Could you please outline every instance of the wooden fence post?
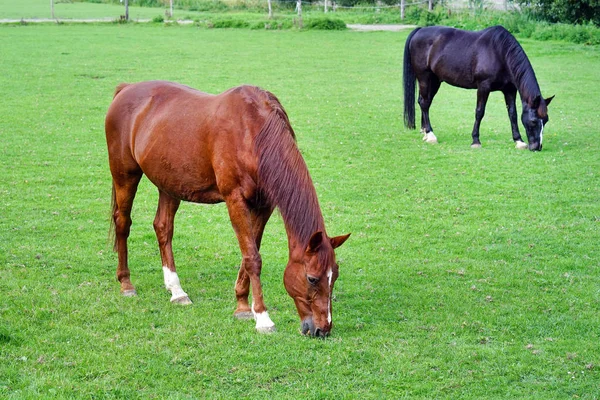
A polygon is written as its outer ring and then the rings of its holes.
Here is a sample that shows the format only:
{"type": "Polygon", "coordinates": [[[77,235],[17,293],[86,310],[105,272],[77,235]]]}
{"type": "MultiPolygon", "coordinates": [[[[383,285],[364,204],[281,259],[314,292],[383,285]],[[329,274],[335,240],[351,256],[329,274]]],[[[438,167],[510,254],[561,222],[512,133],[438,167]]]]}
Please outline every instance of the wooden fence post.
{"type": "Polygon", "coordinates": [[[404,20],[405,16],[405,0],[401,0],[400,4],[400,8],[401,20],[404,20]]]}

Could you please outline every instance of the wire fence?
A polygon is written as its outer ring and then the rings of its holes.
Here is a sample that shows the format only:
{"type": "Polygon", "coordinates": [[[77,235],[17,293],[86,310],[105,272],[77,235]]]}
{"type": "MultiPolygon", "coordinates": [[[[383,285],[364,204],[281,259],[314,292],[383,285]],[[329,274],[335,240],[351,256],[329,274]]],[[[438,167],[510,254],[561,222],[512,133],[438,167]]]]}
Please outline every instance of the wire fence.
{"type": "Polygon", "coordinates": [[[226,13],[230,11],[266,12],[271,17],[275,13],[296,13],[301,16],[302,10],[314,12],[350,12],[355,11],[359,13],[393,13],[397,12],[400,20],[404,20],[407,9],[412,8],[420,8],[424,10],[432,10],[434,5],[440,5],[445,8],[451,9],[470,8],[476,3],[485,4],[485,8],[506,9],[508,4],[512,4],[512,0],[396,0],[397,4],[388,4],[389,0],[379,0],[374,3],[367,3],[368,0],[351,5],[349,3],[358,0],[319,0],[315,1],[299,0],[215,0],[193,3],[189,0],[182,0],[162,1],[162,7],[140,7],[140,2],[136,0],[123,0],[122,3],[102,4],[83,3],[70,0],[50,0],[49,4],[39,5],[39,9],[43,8],[44,12],[33,11],[28,15],[5,16],[0,8],[0,21],[6,22],[6,18],[11,18],[39,20],[48,19],[77,21],[83,20],[130,19],[139,21],[150,20],[162,16],[170,20],[177,20],[196,19],[203,13],[226,13]],[[128,6],[131,10],[131,14],[127,11],[128,6]]]}

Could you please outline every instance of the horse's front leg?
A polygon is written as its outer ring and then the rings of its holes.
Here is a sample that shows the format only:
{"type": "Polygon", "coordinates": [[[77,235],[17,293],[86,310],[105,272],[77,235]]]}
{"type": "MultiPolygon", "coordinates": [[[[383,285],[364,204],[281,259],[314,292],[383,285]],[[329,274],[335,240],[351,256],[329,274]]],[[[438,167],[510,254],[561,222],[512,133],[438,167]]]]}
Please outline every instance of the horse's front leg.
{"type": "MultiPolygon", "coordinates": [[[[237,302],[237,307],[234,313],[234,316],[239,319],[247,319],[254,318],[248,299],[250,291],[250,279],[248,274],[243,266],[240,266],[235,286],[235,290],[237,302]]],[[[263,208],[251,211],[251,224],[253,231],[253,235],[256,245],[257,250],[260,251],[260,247],[265,226],[272,213],[273,209],[269,207],[270,208],[263,208]]]]}
{"type": "MultiPolygon", "coordinates": [[[[231,222],[237,237],[242,255],[242,261],[236,287],[236,295],[238,298],[238,307],[241,312],[246,312],[248,294],[247,292],[248,280],[251,287],[253,300],[251,310],[256,322],[256,330],[262,333],[267,333],[275,331],[275,326],[269,316],[264,302],[261,282],[260,277],[262,266],[262,262],[252,224],[254,218],[248,204],[239,191],[235,191],[230,194],[225,199],[231,222]]],[[[262,227],[260,230],[260,236],[262,236],[262,227]]]]}
{"type": "Polygon", "coordinates": [[[517,149],[526,149],[528,148],[527,144],[523,141],[519,131],[517,119],[516,100],[516,90],[504,91],[505,101],[511,126],[513,140],[515,143],[517,149]]]}
{"type": "Polygon", "coordinates": [[[479,138],[480,125],[483,118],[485,114],[485,109],[488,98],[490,92],[488,88],[479,86],[477,93],[477,103],[475,115],[475,121],[472,133],[472,139],[473,139],[471,147],[476,148],[482,147],[479,138]]]}
{"type": "Polygon", "coordinates": [[[160,190],[159,195],[159,203],[154,223],[154,227],[158,242],[162,262],[162,266],[165,286],[172,294],[170,302],[185,305],[192,303],[187,294],[182,288],[176,271],[172,249],[172,241],[174,229],[174,218],[180,204],[180,200],[175,199],[160,190]]]}

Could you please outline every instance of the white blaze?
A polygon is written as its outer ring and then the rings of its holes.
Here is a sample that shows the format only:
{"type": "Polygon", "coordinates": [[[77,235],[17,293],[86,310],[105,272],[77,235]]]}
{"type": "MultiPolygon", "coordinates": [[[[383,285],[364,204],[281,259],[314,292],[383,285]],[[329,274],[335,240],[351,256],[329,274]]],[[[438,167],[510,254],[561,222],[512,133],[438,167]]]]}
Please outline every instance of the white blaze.
{"type": "Polygon", "coordinates": [[[328,280],[330,292],[329,294],[328,305],[328,322],[330,325],[332,320],[331,313],[331,296],[332,292],[331,288],[332,276],[332,269],[330,268],[327,273],[328,280]]]}

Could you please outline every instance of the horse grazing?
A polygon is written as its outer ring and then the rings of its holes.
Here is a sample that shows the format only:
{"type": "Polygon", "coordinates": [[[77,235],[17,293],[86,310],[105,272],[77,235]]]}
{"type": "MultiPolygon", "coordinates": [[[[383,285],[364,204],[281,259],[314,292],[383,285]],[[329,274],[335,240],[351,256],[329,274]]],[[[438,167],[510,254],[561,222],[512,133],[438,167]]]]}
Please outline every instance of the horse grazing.
{"type": "Polygon", "coordinates": [[[424,135],[423,140],[432,143],[437,143],[437,139],[432,130],[429,117],[429,108],[442,82],[455,86],[468,89],[477,89],[477,101],[474,126],[472,133],[472,147],[481,147],[479,136],[479,128],[485,113],[485,106],[491,91],[503,91],[511,125],[513,139],[519,149],[528,148],[533,151],[542,150],[543,130],[548,120],[547,108],[554,96],[546,99],[542,97],[536,77],[528,58],[517,40],[502,26],[494,26],[478,32],[465,31],[447,27],[433,27],[417,28],[409,34],[405,44],[403,68],[404,100],[404,121],[408,128],[415,129],[415,80],[419,81],[419,95],[418,100],[421,110],[421,131],[424,135]],[[525,128],[529,145],[524,143],[519,132],[516,107],[516,94],[518,90],[522,103],[522,111],[521,120],[525,128]]]}
{"type": "Polygon", "coordinates": [[[158,188],[159,200],[154,226],[159,246],[166,288],[172,293],[171,303],[191,304],[188,294],[182,289],[175,267],[172,248],[174,217],[182,200],[199,203],[226,203],[230,219],[241,249],[242,260],[235,286],[237,305],[234,315],[241,319],[255,318],[258,332],[273,332],[274,326],[265,306],[260,278],[262,263],[259,251],[264,228],[275,207],[279,208],[286,228],[289,247],[289,258],[284,275],[285,288],[294,301],[301,319],[301,333],[321,337],[329,334],[332,327],[332,291],[339,272],[334,250],[345,242],[349,235],[334,237],[327,236],[316,193],[306,165],[297,147],[294,133],[284,109],[273,94],[253,86],[239,86],[218,95],[210,95],[176,83],[160,81],[118,85],[106,117],[105,126],[110,168],[113,182],[112,207],[115,249],[118,253],[117,276],[124,296],[137,294],[130,278],[127,256],[127,241],[130,231],[132,205],[138,184],[144,173],[158,188]],[[247,303],[251,286],[252,306],[247,303]]]}

